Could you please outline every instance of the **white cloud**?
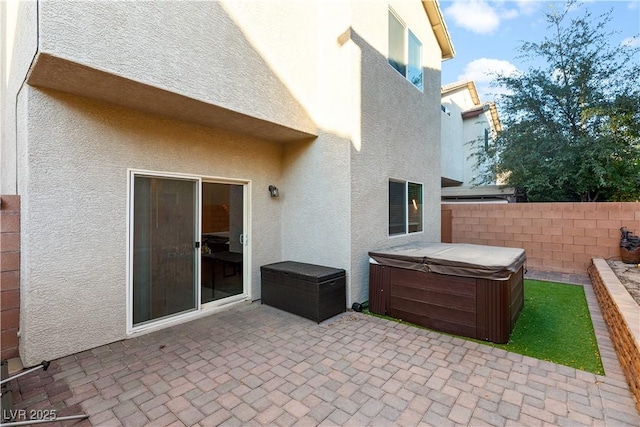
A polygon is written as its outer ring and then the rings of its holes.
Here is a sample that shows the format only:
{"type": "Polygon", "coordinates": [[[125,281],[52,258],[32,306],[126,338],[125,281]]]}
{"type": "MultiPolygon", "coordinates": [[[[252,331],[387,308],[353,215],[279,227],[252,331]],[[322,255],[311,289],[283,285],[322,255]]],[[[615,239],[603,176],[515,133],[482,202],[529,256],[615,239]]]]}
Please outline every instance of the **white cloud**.
{"type": "Polygon", "coordinates": [[[510,62],[503,60],[488,58],[479,58],[468,63],[465,67],[462,74],[458,76],[458,80],[473,80],[475,84],[482,102],[494,100],[495,95],[507,93],[506,89],[498,87],[490,87],[491,82],[494,80],[496,74],[509,75],[518,72],[517,68],[510,62]]]}
{"type": "Polygon", "coordinates": [[[517,71],[517,68],[511,63],[509,61],[489,58],[480,58],[472,61],[465,66],[463,73],[460,77],[474,80],[477,82],[488,82],[493,80],[493,74],[502,74],[509,75],[517,71]]]}
{"type": "Polygon", "coordinates": [[[486,2],[482,0],[473,0],[469,1],[457,1],[445,9],[445,13],[452,18],[455,24],[470,31],[481,34],[486,34],[494,32],[499,26],[500,22],[500,18],[495,10],[486,2]]]}
{"type": "Polygon", "coordinates": [[[504,19],[512,19],[516,18],[520,15],[520,11],[516,9],[505,9],[500,12],[500,17],[504,19]]]}
{"type": "Polygon", "coordinates": [[[543,3],[538,0],[518,0],[516,1],[518,8],[521,15],[530,15],[536,12],[540,7],[543,3]]]}
{"type": "Polygon", "coordinates": [[[454,0],[444,11],[447,18],[451,18],[456,25],[478,34],[488,34],[492,33],[498,29],[503,20],[511,20],[526,15],[530,15],[537,11],[541,6],[542,2],[535,0],[454,0]]]}
{"type": "Polygon", "coordinates": [[[629,37],[624,39],[621,43],[622,46],[633,48],[638,47],[640,47],[640,37],[629,37]]]}

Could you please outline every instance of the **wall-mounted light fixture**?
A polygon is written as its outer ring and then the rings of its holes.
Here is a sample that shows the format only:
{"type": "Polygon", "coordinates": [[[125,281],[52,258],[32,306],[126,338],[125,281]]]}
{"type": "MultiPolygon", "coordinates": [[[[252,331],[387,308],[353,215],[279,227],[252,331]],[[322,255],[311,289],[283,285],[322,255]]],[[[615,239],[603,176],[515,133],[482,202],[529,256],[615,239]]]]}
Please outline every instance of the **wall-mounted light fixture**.
{"type": "Polygon", "coordinates": [[[273,185],[269,185],[268,189],[271,197],[278,197],[279,195],[279,191],[277,187],[273,185]]]}

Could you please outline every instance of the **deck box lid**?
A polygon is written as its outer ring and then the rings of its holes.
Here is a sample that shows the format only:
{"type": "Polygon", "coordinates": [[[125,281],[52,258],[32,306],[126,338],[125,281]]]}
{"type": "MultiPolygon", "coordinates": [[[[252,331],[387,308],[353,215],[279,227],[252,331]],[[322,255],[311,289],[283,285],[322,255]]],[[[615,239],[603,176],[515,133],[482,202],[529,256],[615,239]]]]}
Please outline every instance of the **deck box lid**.
{"type": "Polygon", "coordinates": [[[340,269],[324,266],[312,264],[290,261],[285,261],[262,266],[261,267],[261,271],[268,271],[286,273],[291,276],[301,279],[314,282],[321,282],[342,276],[346,274],[344,269],[340,269]]]}
{"type": "Polygon", "coordinates": [[[369,251],[369,256],[377,263],[390,266],[449,275],[496,280],[508,280],[510,276],[521,268],[527,259],[524,249],[467,244],[431,243],[420,243],[418,244],[409,244],[378,251],[369,251]]]}

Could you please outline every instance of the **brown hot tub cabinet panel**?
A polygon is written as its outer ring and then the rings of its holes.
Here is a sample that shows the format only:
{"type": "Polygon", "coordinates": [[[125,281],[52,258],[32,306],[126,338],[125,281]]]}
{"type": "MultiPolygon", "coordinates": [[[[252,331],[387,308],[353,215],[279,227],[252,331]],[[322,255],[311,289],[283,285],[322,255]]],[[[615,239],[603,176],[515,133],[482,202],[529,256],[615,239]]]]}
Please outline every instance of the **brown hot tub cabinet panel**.
{"type": "MultiPolygon", "coordinates": [[[[371,254],[377,259],[370,264],[370,312],[387,315],[436,330],[472,338],[506,344],[523,305],[523,274],[524,254],[514,253],[521,260],[511,264],[510,268],[518,268],[511,275],[504,271],[497,273],[500,277],[484,278],[435,273],[430,270],[434,263],[439,261],[432,258],[422,260],[425,267],[421,268],[418,259],[409,260],[405,258],[399,265],[384,265],[388,259],[376,252],[371,254]]],[[[390,251],[390,264],[398,264],[394,261],[395,251],[390,251]]],[[[465,274],[472,270],[469,263],[463,267],[465,274]]],[[[485,271],[479,271],[479,276],[492,276],[485,271]]],[[[442,260],[446,272],[447,259],[442,260]]]]}

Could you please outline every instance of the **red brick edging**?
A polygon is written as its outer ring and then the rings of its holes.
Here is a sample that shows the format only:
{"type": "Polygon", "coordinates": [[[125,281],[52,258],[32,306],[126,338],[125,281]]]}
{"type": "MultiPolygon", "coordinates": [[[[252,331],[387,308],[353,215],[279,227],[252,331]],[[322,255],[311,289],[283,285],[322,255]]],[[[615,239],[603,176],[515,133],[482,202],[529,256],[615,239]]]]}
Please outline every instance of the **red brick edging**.
{"type": "Polygon", "coordinates": [[[631,391],[636,401],[636,407],[640,412],[640,307],[620,282],[608,265],[603,259],[594,258],[588,270],[603,316],[609,330],[612,342],[631,391]]]}

